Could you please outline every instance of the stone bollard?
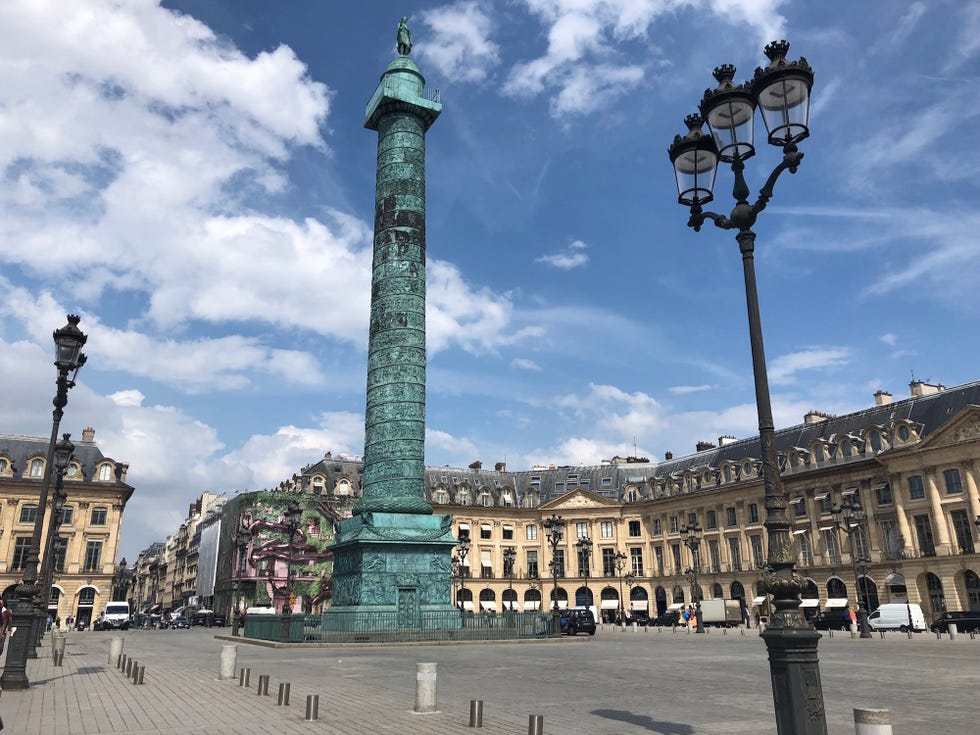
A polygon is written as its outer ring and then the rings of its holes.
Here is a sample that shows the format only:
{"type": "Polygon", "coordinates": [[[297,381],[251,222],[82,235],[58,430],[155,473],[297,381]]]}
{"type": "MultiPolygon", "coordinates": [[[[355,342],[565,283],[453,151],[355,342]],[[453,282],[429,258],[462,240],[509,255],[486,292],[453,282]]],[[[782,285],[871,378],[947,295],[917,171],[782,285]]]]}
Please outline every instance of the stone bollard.
{"type": "Polygon", "coordinates": [[[892,735],[893,731],[891,722],[890,711],[886,709],[866,709],[854,708],[855,735],[892,735]]]}
{"type": "Polygon", "coordinates": [[[543,735],[543,715],[529,715],[528,735],[543,735]]]}
{"type": "Polygon", "coordinates": [[[958,633],[958,626],[954,623],[950,622],[948,625],[948,632],[950,640],[954,640],[958,633]]]}
{"type": "Polygon", "coordinates": [[[240,672],[240,680],[239,685],[246,688],[249,687],[250,668],[243,667],[240,672]]]}
{"type": "Polygon", "coordinates": [[[259,675],[257,690],[257,696],[268,696],[269,675],[265,674],[263,675],[259,675]]]}
{"type": "Polygon", "coordinates": [[[415,713],[430,713],[436,711],[437,689],[437,663],[417,663],[415,708],[415,713]]]}
{"type": "Polygon", "coordinates": [[[145,665],[138,665],[134,667],[133,678],[133,685],[142,685],[144,682],[145,665]]]}
{"type": "Polygon", "coordinates": [[[123,649],[123,640],[122,636],[113,636],[110,640],[108,663],[112,663],[114,661],[118,661],[119,657],[122,653],[123,649]]]}
{"type": "Polygon", "coordinates": [[[307,696],[306,703],[305,719],[308,721],[318,720],[318,713],[319,695],[312,694],[307,696]]]}
{"type": "Polygon", "coordinates": [[[277,701],[277,706],[289,706],[290,682],[279,683],[277,701]]]}
{"type": "MultiPolygon", "coordinates": [[[[57,632],[53,634],[52,651],[53,659],[55,662],[59,661],[63,661],[65,650],[66,640],[64,635],[57,632]]],[[[63,664],[60,663],[55,663],[59,666],[63,664]]]]}
{"type": "Polygon", "coordinates": [[[53,655],[53,664],[55,667],[59,667],[63,666],[64,654],[64,650],[58,650],[53,655]]]}
{"type": "Polygon", "coordinates": [[[470,704],[469,727],[481,728],[483,724],[483,700],[471,700],[470,704]]]}
{"type": "Polygon", "coordinates": [[[219,680],[234,679],[234,672],[236,668],[237,654],[237,645],[233,644],[226,644],[222,646],[220,658],[219,680]]]}

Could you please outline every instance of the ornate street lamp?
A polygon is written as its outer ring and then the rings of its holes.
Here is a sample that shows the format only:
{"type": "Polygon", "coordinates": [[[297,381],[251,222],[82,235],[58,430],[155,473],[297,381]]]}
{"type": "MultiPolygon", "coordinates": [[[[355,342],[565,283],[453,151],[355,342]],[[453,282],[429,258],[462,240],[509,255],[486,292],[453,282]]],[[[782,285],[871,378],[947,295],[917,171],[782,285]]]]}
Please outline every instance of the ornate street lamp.
{"type": "MultiPolygon", "coordinates": [[[[72,457],[75,446],[70,440],[70,434],[65,432],[56,445],[54,454],[55,490],[52,500],[52,509],[45,539],[44,554],[42,558],[39,592],[41,599],[40,607],[47,616],[50,600],[50,595],[55,569],[54,546],[61,524],[64,506],[67,499],[67,492],[64,486],[64,478],[72,457]]],[[[37,632],[39,636],[46,626],[42,625],[37,632]]],[[[29,652],[29,658],[35,658],[29,652]]],[[[36,645],[41,642],[38,638],[36,645]]]]}
{"type": "Polygon", "coordinates": [[[513,585],[514,570],[517,553],[515,547],[506,547],[503,551],[504,573],[509,582],[509,597],[510,607],[506,608],[510,611],[513,611],[514,596],[513,585]]]}
{"type": "Polygon", "coordinates": [[[558,584],[559,568],[556,552],[564,537],[565,521],[559,516],[554,514],[542,523],[546,533],[546,538],[551,548],[551,556],[550,567],[553,578],[552,606],[553,624],[553,633],[557,635],[559,631],[558,584]]]}
{"type": "Polygon", "coordinates": [[[588,585],[590,573],[590,562],[593,544],[588,535],[580,538],[575,544],[577,552],[579,568],[580,573],[583,573],[584,579],[585,594],[586,602],[585,607],[591,607],[592,601],[592,597],[588,585]]]}
{"type": "Polygon", "coordinates": [[[698,232],[706,219],[711,219],[719,229],[734,229],[742,257],[759,428],[768,539],[768,562],[774,570],[766,582],[776,608],[769,625],[763,634],[769,654],[778,735],[825,735],[826,719],[817,653],[818,635],[799,609],[801,581],[794,568],[798,550],[790,535],[790,524],[786,512],[788,502],[779,471],[754,266],[755,233],[750,229],[772,196],[776,180],[785,169],[795,173],[804,155],[796,146],[810,134],[807,126],[813,71],[805,59],[787,62],[788,42],[772,42],[764,49],[770,65],[757,69],[751,83],[733,84],[735,68],[727,64],[713,70],[719,87],[705,92],[698,115],[687,116],[688,134],[676,137],[668,151],[676,176],[679,203],[690,209],[688,225],[698,232]],[[771,172],[755,203],[748,202],[750,192],[744,177],[745,161],[754,154],[753,127],[756,107],[760,108],[770,144],[782,147],[783,159],[771,172]],[[732,197],[737,201],[729,216],[703,211],[702,206],[711,201],[718,161],[730,162],[735,180],[732,197]],[[700,130],[707,120],[711,135],[700,130]]]}
{"type": "Polygon", "coordinates": [[[459,602],[461,613],[465,612],[465,581],[467,568],[465,562],[471,547],[471,543],[468,535],[461,537],[457,548],[457,552],[459,559],[459,571],[460,585],[459,602]]]}
{"type": "Polygon", "coordinates": [[[38,578],[38,568],[41,551],[42,532],[52,475],[54,470],[57,439],[64,408],[68,401],[68,391],[75,386],[78,370],[85,364],[87,357],[80,352],[88,337],[78,329],[79,316],[68,314],[67,324],[53,333],[56,350],[57,390],[53,402],[54,406],[52,428],[40,491],[32,538],[22,576],[22,582],[17,588],[12,624],[28,634],[13,637],[9,643],[4,671],[0,678],[0,687],[7,689],[27,689],[30,684],[26,672],[26,661],[28,657],[36,658],[35,646],[43,628],[47,610],[39,609],[42,603],[38,578]]]}
{"type": "Polygon", "coordinates": [[[620,615],[620,620],[623,621],[625,616],[625,610],[623,602],[623,573],[626,565],[627,555],[621,551],[617,550],[616,554],[613,556],[617,575],[619,578],[620,615]]]}
{"type": "Polygon", "coordinates": [[[280,642],[289,642],[291,622],[292,608],[294,597],[291,591],[293,555],[293,539],[301,521],[302,513],[300,506],[294,501],[290,501],[285,511],[284,520],[288,532],[287,561],[284,602],[283,601],[280,635],[280,642]]]}
{"type": "Polygon", "coordinates": [[[867,525],[867,517],[856,495],[852,499],[846,498],[838,505],[831,508],[836,528],[846,533],[848,538],[855,584],[855,594],[858,606],[857,615],[861,638],[872,638],[872,634],[868,619],[867,601],[860,585],[861,572],[867,570],[867,565],[871,560],[865,553],[858,550],[855,537],[858,533],[867,541],[866,529],[867,525]]]}
{"type": "Polygon", "coordinates": [[[628,591],[627,598],[630,602],[629,608],[631,615],[635,618],[635,613],[633,613],[632,598],[632,587],[636,582],[636,572],[631,571],[622,576],[627,585],[628,591]]]}

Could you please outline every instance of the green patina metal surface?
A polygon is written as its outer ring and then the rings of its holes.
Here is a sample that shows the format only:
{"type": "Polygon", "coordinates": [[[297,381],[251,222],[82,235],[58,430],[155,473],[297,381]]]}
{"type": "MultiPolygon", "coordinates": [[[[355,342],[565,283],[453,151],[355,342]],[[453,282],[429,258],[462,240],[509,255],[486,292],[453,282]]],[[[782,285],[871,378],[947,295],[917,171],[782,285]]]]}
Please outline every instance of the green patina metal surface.
{"type": "MultiPolygon", "coordinates": [[[[399,56],[389,64],[366,110],[365,127],[378,132],[377,167],[365,434],[363,492],[351,518],[340,521],[334,551],[332,604],[322,620],[326,630],[372,630],[393,614],[401,627],[419,628],[427,614],[455,611],[450,602],[450,552],[454,543],[450,516],[434,516],[424,494],[425,391],[426,387],[425,238],[425,133],[442,111],[437,94],[428,94],[420,69],[405,55],[411,50],[411,36],[404,19],[399,26],[399,56]]],[[[441,618],[458,624],[458,614],[441,618]]]]}

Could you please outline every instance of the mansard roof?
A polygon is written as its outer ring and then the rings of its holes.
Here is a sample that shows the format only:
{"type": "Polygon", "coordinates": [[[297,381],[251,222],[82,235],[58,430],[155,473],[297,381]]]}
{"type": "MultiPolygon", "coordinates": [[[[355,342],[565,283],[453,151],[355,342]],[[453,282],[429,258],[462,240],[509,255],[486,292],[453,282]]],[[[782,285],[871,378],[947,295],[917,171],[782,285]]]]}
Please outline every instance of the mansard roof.
{"type": "MultiPolygon", "coordinates": [[[[24,472],[30,459],[38,456],[46,457],[49,445],[49,438],[0,434],[0,456],[5,456],[10,459],[15,474],[19,475],[24,472]]],[[[73,458],[82,465],[82,475],[85,480],[93,480],[100,462],[108,461],[116,465],[117,471],[116,480],[118,484],[129,486],[119,480],[119,471],[125,465],[103,454],[96,443],[72,439],[74,445],[73,458]]]]}

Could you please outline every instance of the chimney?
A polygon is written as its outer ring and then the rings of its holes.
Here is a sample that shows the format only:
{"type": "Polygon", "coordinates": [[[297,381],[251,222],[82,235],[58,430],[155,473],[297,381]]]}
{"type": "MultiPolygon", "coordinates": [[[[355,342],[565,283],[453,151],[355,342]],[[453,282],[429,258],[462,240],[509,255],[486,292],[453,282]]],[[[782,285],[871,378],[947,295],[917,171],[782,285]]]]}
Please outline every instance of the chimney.
{"type": "Polygon", "coordinates": [[[90,443],[94,441],[95,429],[92,427],[86,427],[82,432],[82,441],[90,443]]]}
{"type": "Polygon", "coordinates": [[[734,443],[737,441],[736,437],[729,435],[725,435],[718,438],[718,446],[722,447],[726,445],[734,443]]]}
{"type": "Polygon", "coordinates": [[[932,384],[917,380],[913,380],[909,385],[910,391],[912,397],[921,397],[935,394],[945,390],[945,386],[941,384],[932,384]]]}
{"type": "Polygon", "coordinates": [[[715,444],[707,441],[698,441],[696,444],[696,452],[701,452],[706,450],[715,448],[715,444]]]}
{"type": "Polygon", "coordinates": [[[886,391],[880,389],[874,393],[875,406],[882,406],[891,404],[893,400],[892,394],[886,391]]]}
{"type": "Polygon", "coordinates": [[[809,410],[804,417],[804,424],[809,425],[819,423],[828,419],[830,415],[816,410],[809,410]]]}
{"type": "Polygon", "coordinates": [[[665,460],[671,460],[673,459],[673,455],[671,451],[666,451],[665,454],[665,460]]]}
{"type": "Polygon", "coordinates": [[[122,463],[118,466],[120,467],[119,482],[125,482],[129,467],[129,463],[122,463]]]}
{"type": "Polygon", "coordinates": [[[495,471],[500,472],[506,472],[506,463],[502,461],[495,462],[495,471]]]}
{"type": "Polygon", "coordinates": [[[468,465],[469,469],[471,469],[478,470],[482,468],[482,462],[479,460],[477,460],[468,465]]]}

